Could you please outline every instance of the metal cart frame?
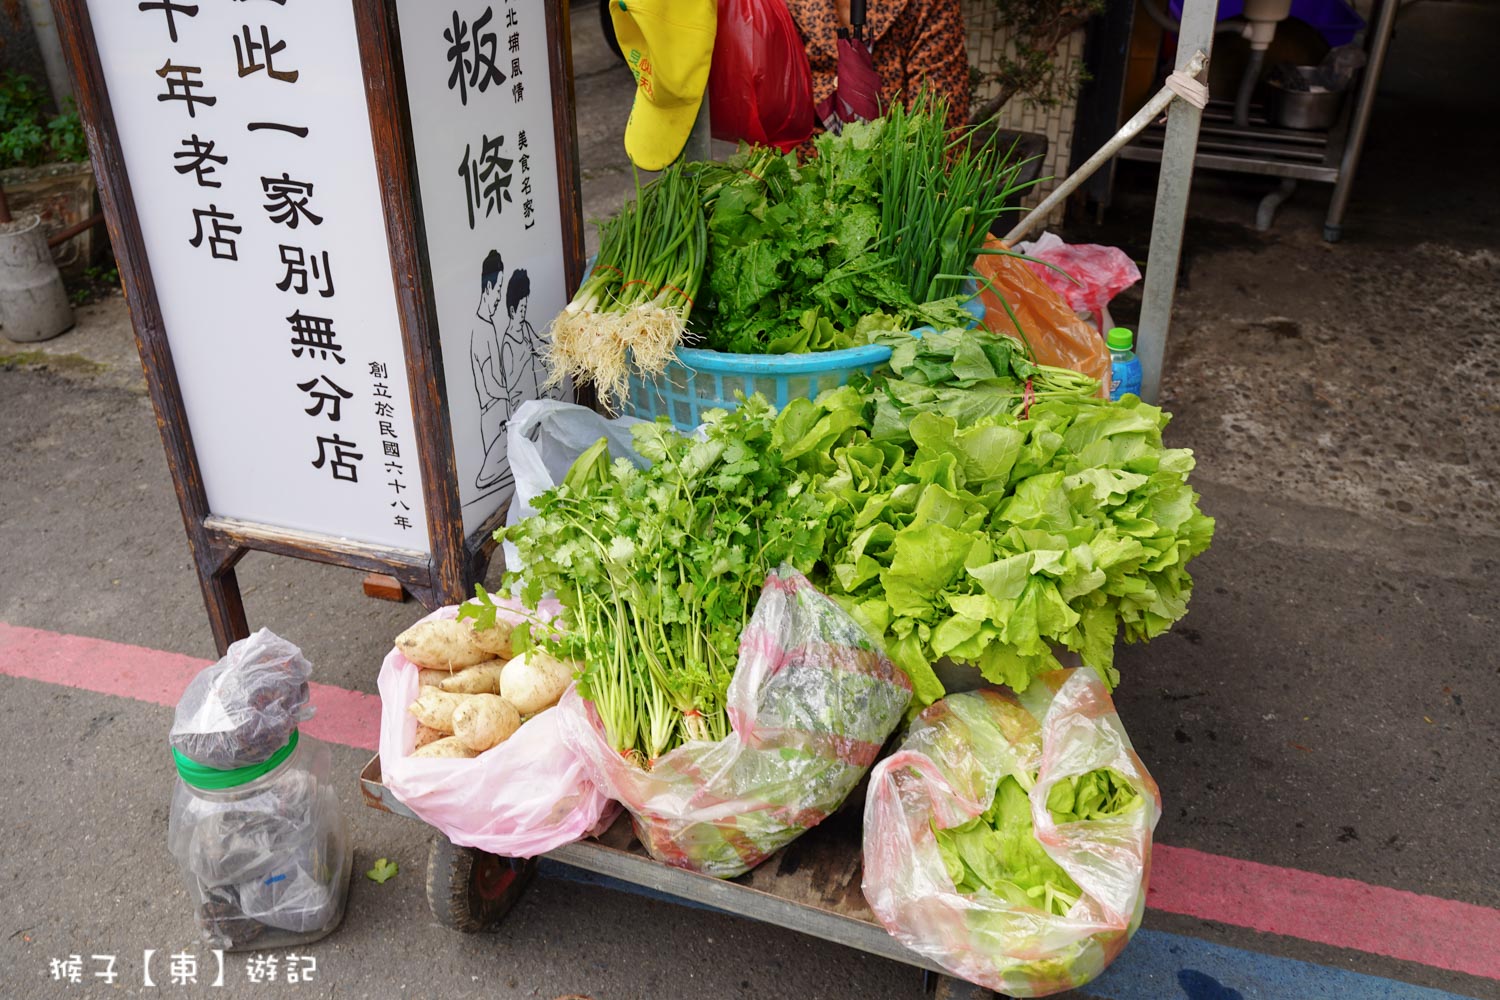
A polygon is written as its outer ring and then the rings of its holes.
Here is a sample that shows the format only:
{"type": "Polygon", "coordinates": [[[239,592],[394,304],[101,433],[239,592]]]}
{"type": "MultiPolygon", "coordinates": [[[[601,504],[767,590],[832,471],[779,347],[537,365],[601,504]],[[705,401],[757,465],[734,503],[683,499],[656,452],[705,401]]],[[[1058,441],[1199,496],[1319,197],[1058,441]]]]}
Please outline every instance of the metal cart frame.
{"type": "MultiPolygon", "coordinates": [[[[844,808],[739,878],[724,880],[668,866],[652,859],[635,839],[628,815],[622,814],[601,836],[559,847],[544,858],[680,900],[798,931],[923,970],[938,997],[948,1000],[980,1000],[994,996],[990,991],[944,974],[939,967],[899,943],[875,919],[865,902],[860,882],[860,809],[844,808]]],[[[499,858],[471,848],[455,846],[437,831],[430,843],[426,877],[427,900],[435,918],[446,927],[468,933],[497,929],[536,873],[537,860],[499,858]]],[[[376,755],[360,773],[360,786],[366,806],[421,821],[381,783],[380,759],[376,755]]],[[[848,800],[862,802],[862,786],[848,800]]]]}

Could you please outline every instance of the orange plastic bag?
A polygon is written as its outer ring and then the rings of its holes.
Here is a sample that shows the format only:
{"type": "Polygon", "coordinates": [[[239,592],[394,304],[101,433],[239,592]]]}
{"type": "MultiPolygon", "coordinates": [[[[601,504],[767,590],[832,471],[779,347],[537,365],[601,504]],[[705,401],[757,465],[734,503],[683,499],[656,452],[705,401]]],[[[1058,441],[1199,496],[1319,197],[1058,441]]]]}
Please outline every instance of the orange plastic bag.
{"type": "MultiPolygon", "coordinates": [[[[980,276],[981,299],[986,309],[985,325],[997,333],[1015,334],[1017,321],[1038,363],[1069,368],[1101,381],[1101,396],[1106,395],[1111,373],[1111,359],[1106,345],[1095,329],[1078,317],[1070,306],[1019,258],[982,253],[976,260],[975,269],[980,276]],[[998,291],[1015,314],[1014,322],[996,295],[998,291]]],[[[1002,249],[1006,245],[992,236],[986,243],[986,249],[1002,249]]]]}

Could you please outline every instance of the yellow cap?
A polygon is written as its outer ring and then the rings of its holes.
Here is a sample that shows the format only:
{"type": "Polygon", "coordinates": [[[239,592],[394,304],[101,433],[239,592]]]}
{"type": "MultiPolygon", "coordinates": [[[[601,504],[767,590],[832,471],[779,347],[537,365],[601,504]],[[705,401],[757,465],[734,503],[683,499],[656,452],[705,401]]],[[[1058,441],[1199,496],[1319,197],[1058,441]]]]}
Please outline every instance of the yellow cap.
{"type": "Polygon", "coordinates": [[[625,134],[625,149],[632,162],[643,170],[661,170],[680,155],[693,126],[706,89],[716,29],[717,0],[610,0],[609,8],[618,43],[637,81],[637,91],[625,134]]]}

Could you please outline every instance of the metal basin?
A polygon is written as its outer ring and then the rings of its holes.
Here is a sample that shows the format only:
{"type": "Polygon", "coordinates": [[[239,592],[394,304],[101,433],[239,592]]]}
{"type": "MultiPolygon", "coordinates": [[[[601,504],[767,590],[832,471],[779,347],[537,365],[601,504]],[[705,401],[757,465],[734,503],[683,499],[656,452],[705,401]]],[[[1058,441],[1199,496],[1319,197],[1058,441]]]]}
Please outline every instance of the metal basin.
{"type": "MultiPolygon", "coordinates": [[[[1300,91],[1287,89],[1276,79],[1267,80],[1267,97],[1266,106],[1267,116],[1271,123],[1279,127],[1303,130],[1326,130],[1332,127],[1338,116],[1345,95],[1344,91],[1300,91]]],[[[1314,67],[1298,67],[1310,72],[1314,67]]]]}

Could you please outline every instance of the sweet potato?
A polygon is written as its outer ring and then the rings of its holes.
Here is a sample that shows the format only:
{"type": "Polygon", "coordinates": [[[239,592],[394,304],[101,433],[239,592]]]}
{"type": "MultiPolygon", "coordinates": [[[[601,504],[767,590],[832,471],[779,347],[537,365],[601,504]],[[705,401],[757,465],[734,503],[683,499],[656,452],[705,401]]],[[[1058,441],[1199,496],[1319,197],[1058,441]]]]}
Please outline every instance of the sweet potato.
{"type": "Polygon", "coordinates": [[[445,738],[447,734],[419,722],[416,733],[413,749],[419,749],[429,744],[445,738]]]}
{"type": "Polygon", "coordinates": [[[478,755],[455,737],[449,736],[430,743],[414,751],[410,756],[414,758],[440,759],[471,758],[478,755]]]}
{"type": "Polygon", "coordinates": [[[444,692],[434,687],[425,687],[420,690],[419,698],[409,707],[409,711],[424,725],[447,734],[452,734],[454,713],[466,696],[444,692]]]}
{"type": "Polygon", "coordinates": [[[453,714],[454,737],[474,752],[483,752],[508,739],[521,725],[520,715],[514,706],[499,696],[488,694],[466,696],[453,714]]]}
{"type": "Polygon", "coordinates": [[[454,672],[444,669],[419,669],[419,686],[440,686],[442,682],[452,676],[454,672]]]}
{"type": "MultiPolygon", "coordinates": [[[[509,659],[513,656],[512,635],[515,625],[498,617],[491,628],[472,628],[474,642],[491,656],[500,659],[509,659]]],[[[471,620],[465,620],[467,624],[473,625],[471,620]]]]}
{"type": "Polygon", "coordinates": [[[492,660],[454,673],[444,678],[438,685],[445,692],[464,694],[499,694],[501,673],[504,661],[492,660]]]}
{"type": "Polygon", "coordinates": [[[571,680],[576,664],[560,660],[542,651],[534,649],[511,660],[502,668],[500,680],[500,694],[524,715],[531,715],[557,703],[571,680]]]}
{"type": "Polygon", "coordinates": [[[395,646],[406,658],[420,668],[456,670],[475,665],[494,657],[476,644],[474,629],[469,622],[450,619],[435,619],[417,623],[396,637],[395,646]]]}

